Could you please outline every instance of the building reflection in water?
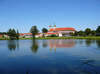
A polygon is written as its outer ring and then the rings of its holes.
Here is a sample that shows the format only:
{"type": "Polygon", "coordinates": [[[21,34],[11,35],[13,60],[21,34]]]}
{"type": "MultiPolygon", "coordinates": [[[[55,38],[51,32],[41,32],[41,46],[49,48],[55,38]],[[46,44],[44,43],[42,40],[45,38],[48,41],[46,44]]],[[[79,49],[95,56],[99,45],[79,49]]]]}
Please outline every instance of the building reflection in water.
{"type": "Polygon", "coordinates": [[[74,40],[70,39],[66,40],[62,39],[64,40],[49,40],[49,43],[50,51],[53,49],[55,49],[56,52],[56,48],[68,48],[76,46],[75,45],[75,44],[74,40]]]}
{"type": "Polygon", "coordinates": [[[19,40],[8,40],[8,49],[11,51],[15,51],[17,47],[18,50],[19,48],[19,40]]]}
{"type": "Polygon", "coordinates": [[[39,46],[38,47],[38,42],[36,40],[32,40],[32,41],[31,45],[32,43],[31,47],[31,51],[35,53],[37,53],[39,46]]]}

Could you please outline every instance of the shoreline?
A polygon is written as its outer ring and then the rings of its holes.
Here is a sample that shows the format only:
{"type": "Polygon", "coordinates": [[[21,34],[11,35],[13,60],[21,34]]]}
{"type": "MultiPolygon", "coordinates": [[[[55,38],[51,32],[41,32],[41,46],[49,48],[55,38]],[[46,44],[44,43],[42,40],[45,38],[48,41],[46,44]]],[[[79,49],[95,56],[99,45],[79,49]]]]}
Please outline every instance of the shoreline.
{"type": "MultiPolygon", "coordinates": [[[[100,39],[100,36],[89,36],[87,37],[51,37],[39,38],[35,38],[38,39],[42,40],[49,39],[100,39]]],[[[33,38],[21,38],[18,40],[31,40],[33,38]]],[[[11,39],[4,38],[0,38],[0,40],[9,40],[11,39]]]]}

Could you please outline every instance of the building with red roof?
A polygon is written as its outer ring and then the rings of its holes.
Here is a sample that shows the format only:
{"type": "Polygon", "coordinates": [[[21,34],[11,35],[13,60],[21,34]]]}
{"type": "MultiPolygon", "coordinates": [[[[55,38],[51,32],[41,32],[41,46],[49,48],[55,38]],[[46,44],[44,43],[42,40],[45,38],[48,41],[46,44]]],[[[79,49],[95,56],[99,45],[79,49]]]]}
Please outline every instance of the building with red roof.
{"type": "MultiPolygon", "coordinates": [[[[19,33],[20,37],[31,38],[32,38],[32,33],[20,33],[20,35],[19,33]]],[[[34,36],[36,37],[40,37],[41,35],[41,33],[39,33],[34,36]]]]}
{"type": "Polygon", "coordinates": [[[4,35],[0,34],[0,38],[4,35]]]}
{"type": "MultiPolygon", "coordinates": [[[[66,27],[62,28],[56,28],[56,26],[53,27],[55,28],[51,28],[51,26],[47,33],[43,34],[44,33],[39,33],[34,36],[39,37],[47,36],[46,37],[48,36],[55,35],[60,37],[65,36],[70,36],[70,33],[75,33],[76,30],[73,28],[66,27]]],[[[32,37],[32,33],[20,33],[20,37],[31,38],[32,37]]]]}
{"type": "Polygon", "coordinates": [[[48,33],[47,34],[47,35],[51,35],[54,34],[60,36],[58,37],[66,36],[70,36],[70,33],[75,33],[76,30],[73,28],[66,27],[62,28],[58,28],[54,27],[55,28],[50,28],[48,33]]]}
{"type": "Polygon", "coordinates": [[[52,28],[48,30],[51,32],[52,31],[75,31],[75,29],[73,28],[52,28]]]}

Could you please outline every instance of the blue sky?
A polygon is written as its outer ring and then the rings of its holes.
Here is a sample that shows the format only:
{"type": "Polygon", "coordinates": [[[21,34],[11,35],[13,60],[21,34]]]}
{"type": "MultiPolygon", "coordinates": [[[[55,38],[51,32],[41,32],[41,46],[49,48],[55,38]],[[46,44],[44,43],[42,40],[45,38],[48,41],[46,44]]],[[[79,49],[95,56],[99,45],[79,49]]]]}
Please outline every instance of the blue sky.
{"type": "Polygon", "coordinates": [[[0,31],[6,31],[10,28],[15,28],[19,30],[21,32],[29,32],[31,26],[36,25],[37,25],[38,29],[40,30],[44,27],[48,28],[48,25],[52,24],[56,24],[58,28],[59,27],[73,27],[77,30],[83,30],[88,27],[92,29],[96,29],[97,26],[100,25],[100,0],[0,0],[0,31]]]}

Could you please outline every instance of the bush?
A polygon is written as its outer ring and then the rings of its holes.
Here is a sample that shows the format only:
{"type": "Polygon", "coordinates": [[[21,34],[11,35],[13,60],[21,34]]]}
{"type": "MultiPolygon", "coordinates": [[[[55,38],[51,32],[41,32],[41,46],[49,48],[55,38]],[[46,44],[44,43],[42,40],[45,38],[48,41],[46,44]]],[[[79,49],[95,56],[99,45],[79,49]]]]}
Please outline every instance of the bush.
{"type": "Polygon", "coordinates": [[[49,36],[47,37],[59,37],[57,35],[53,34],[49,36]]]}

